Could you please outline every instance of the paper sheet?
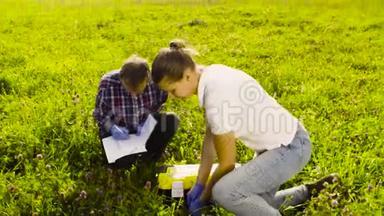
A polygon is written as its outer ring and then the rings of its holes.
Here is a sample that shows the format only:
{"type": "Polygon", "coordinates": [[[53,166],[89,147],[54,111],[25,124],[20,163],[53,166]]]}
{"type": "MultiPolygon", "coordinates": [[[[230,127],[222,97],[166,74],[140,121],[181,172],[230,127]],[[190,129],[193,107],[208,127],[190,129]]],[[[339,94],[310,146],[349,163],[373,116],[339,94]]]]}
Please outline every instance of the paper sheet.
{"type": "Polygon", "coordinates": [[[134,134],[130,134],[129,139],[125,140],[116,140],[111,136],[107,137],[102,140],[105,152],[107,157],[108,163],[114,163],[118,159],[124,156],[147,151],[145,145],[153,130],[157,123],[157,122],[152,115],[149,115],[143,126],[142,133],[141,131],[140,137],[134,134]]]}

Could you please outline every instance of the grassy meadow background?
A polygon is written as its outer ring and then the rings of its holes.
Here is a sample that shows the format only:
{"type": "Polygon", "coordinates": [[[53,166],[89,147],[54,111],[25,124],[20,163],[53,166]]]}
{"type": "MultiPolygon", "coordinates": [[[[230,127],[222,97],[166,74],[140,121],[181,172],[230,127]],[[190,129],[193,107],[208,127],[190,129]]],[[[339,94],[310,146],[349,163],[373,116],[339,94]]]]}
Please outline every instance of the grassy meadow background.
{"type": "MultiPolygon", "coordinates": [[[[341,184],[329,188],[318,197],[305,204],[305,208],[285,209],[284,215],[382,215],[384,211],[384,191],[383,187],[384,165],[384,28],[383,1],[349,1],[345,0],[325,1],[316,0],[298,1],[173,1],[78,0],[0,0],[0,215],[180,215],[178,208],[183,205],[182,201],[164,205],[165,198],[157,195],[155,184],[151,189],[144,189],[145,178],[137,174],[135,167],[117,172],[107,169],[92,114],[99,80],[104,73],[120,67],[124,59],[135,52],[151,61],[161,47],[165,47],[172,38],[184,38],[199,51],[198,62],[204,64],[219,63],[242,69],[257,79],[270,94],[302,121],[310,132],[313,143],[313,152],[311,160],[304,170],[281,187],[285,188],[303,182],[310,182],[335,171],[342,176],[341,184]]],[[[195,98],[185,101],[173,99],[167,102],[165,110],[176,112],[182,120],[181,127],[167,150],[166,164],[198,163],[204,130],[203,114],[195,98]]],[[[243,163],[252,158],[252,152],[240,145],[238,152],[238,161],[243,163]]],[[[220,208],[215,208],[212,214],[233,215],[220,208]]]]}

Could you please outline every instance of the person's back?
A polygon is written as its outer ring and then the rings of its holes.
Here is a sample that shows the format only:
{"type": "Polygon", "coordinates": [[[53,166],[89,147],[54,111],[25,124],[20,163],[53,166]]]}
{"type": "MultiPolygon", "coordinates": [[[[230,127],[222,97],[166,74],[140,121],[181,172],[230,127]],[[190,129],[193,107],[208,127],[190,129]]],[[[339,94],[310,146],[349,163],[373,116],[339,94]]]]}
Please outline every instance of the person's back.
{"type": "Polygon", "coordinates": [[[211,130],[216,134],[221,134],[233,131],[235,136],[245,142],[248,147],[258,151],[276,148],[281,144],[288,145],[294,137],[297,127],[298,120],[293,116],[261,87],[256,80],[244,72],[224,65],[214,64],[204,68],[201,75],[198,92],[200,105],[205,108],[207,114],[206,117],[211,124],[211,130]]]}

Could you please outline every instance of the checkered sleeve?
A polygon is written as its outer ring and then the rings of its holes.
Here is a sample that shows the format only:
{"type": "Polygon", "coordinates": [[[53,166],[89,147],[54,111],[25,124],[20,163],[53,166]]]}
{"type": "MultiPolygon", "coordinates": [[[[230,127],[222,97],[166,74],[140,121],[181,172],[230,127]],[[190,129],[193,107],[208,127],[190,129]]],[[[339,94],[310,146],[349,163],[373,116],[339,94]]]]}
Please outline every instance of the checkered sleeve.
{"type": "Polygon", "coordinates": [[[96,103],[93,115],[95,119],[96,120],[100,130],[100,136],[104,137],[105,136],[109,133],[107,130],[111,125],[113,115],[112,117],[111,101],[110,103],[111,98],[108,92],[109,92],[108,89],[104,88],[99,88],[99,90],[96,99],[96,103]]]}

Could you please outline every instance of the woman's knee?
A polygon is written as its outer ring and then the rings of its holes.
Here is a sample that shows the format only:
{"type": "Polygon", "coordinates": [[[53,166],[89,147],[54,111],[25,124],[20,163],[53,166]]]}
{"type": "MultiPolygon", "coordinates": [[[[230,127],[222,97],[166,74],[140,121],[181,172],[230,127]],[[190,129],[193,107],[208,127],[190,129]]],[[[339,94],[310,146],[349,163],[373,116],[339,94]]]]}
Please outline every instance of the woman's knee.
{"type": "Polygon", "coordinates": [[[230,188],[228,184],[224,179],[221,179],[213,186],[212,191],[212,196],[213,200],[219,203],[220,205],[225,206],[229,203],[231,202],[230,193],[230,188]]]}

